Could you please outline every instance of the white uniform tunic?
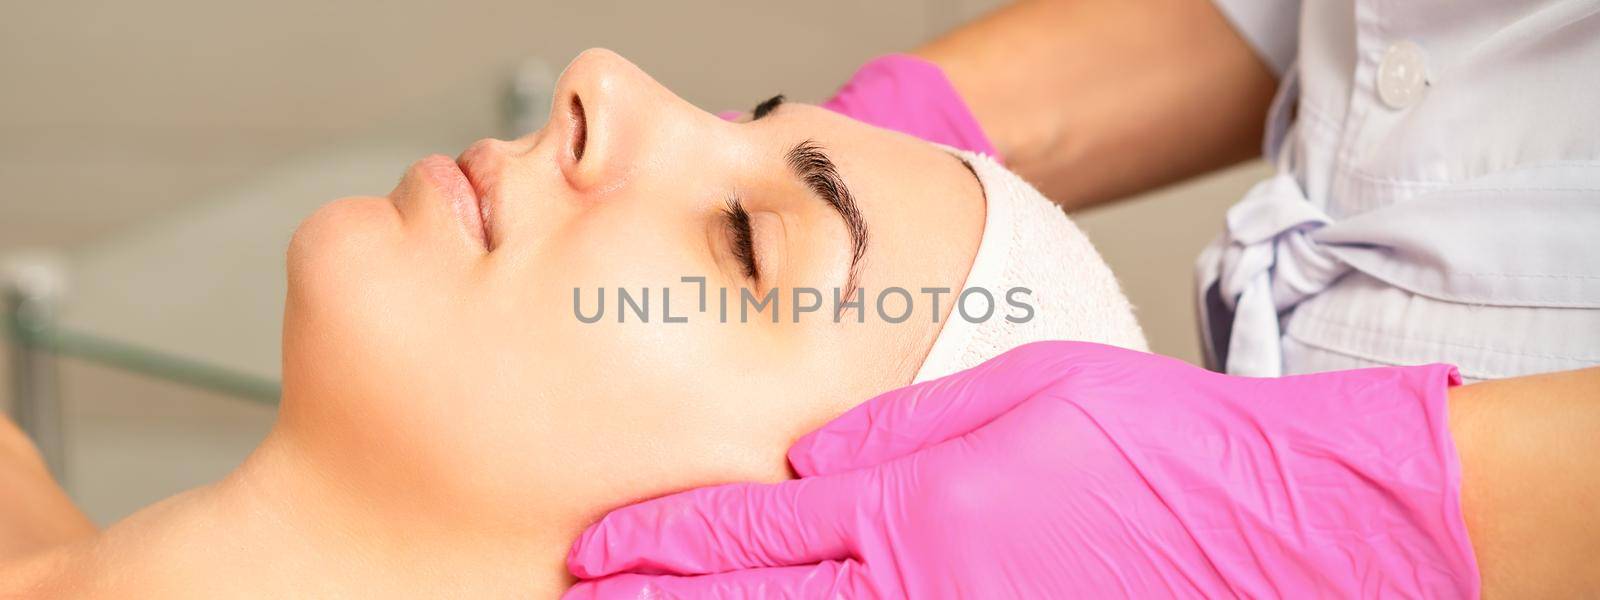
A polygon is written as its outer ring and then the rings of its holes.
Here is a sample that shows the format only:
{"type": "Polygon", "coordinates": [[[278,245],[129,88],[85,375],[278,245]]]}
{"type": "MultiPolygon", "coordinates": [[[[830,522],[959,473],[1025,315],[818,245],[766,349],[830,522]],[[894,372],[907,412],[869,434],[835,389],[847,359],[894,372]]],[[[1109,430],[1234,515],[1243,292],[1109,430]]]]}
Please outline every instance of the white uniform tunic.
{"type": "Polygon", "coordinates": [[[1203,253],[1198,266],[1202,327],[1209,365],[1237,374],[1267,376],[1370,366],[1447,362],[1457,365],[1467,379],[1480,380],[1600,364],[1600,0],[1320,0],[1304,3],[1267,0],[1216,0],[1221,10],[1283,80],[1268,126],[1266,149],[1279,174],[1257,186],[1228,213],[1225,234],[1203,253]]]}

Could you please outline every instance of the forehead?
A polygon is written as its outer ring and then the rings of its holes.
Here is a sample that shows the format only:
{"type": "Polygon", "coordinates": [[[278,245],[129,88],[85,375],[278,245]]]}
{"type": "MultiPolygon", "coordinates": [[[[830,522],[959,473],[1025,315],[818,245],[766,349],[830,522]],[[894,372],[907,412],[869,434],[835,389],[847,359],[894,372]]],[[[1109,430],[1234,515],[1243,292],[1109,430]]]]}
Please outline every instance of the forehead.
{"type": "Polygon", "coordinates": [[[832,158],[859,205],[871,237],[861,271],[861,283],[869,295],[888,286],[899,286],[914,291],[921,287],[958,288],[964,281],[983,231],[984,201],[982,189],[974,175],[955,155],[914,137],[870,126],[812,105],[786,105],[770,117],[780,136],[815,140],[832,158]]]}

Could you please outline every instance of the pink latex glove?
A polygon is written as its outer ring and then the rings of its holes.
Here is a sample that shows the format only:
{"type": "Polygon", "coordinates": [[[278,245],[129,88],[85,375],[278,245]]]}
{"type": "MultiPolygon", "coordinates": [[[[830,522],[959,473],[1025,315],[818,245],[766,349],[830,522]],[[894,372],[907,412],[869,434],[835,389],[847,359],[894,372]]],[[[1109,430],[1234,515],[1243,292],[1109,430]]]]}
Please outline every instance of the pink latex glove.
{"type": "Polygon", "coordinates": [[[1459,507],[1459,462],[1446,425],[1446,390],[1460,379],[1451,366],[1384,368],[1269,379],[1223,376],[1168,358],[1089,343],[1047,342],[1023,346],[965,372],[884,394],[801,439],[788,454],[801,479],[773,485],[738,484],[699,489],[619,509],[583,533],[568,557],[569,570],[585,580],[567,594],[572,598],[969,597],[1476,597],[1479,577],[1459,507]]]}
{"type": "MultiPolygon", "coordinates": [[[[960,149],[987,154],[1000,160],[998,150],[985,134],[970,110],[941,69],[933,63],[911,55],[892,54],[876,58],[861,66],[823,107],[863,122],[960,149]]],[[[745,113],[724,111],[718,115],[727,120],[737,120],[745,113]]]]}

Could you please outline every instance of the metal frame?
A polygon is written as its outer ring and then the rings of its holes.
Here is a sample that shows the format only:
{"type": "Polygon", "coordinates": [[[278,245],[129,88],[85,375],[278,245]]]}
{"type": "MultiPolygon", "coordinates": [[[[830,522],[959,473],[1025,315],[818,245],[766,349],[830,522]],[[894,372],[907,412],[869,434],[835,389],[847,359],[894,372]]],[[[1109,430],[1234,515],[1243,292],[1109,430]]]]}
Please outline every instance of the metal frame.
{"type": "Polygon", "coordinates": [[[61,325],[58,318],[58,295],[51,285],[31,285],[26,277],[12,277],[0,281],[0,290],[3,294],[4,327],[9,349],[8,368],[10,393],[6,412],[36,444],[53,476],[64,482],[69,449],[60,384],[59,362],[62,357],[74,358],[267,405],[277,405],[282,387],[277,381],[138,346],[72,330],[61,325]]]}
{"type": "Polygon", "coordinates": [[[9,380],[11,391],[8,412],[23,432],[32,438],[51,473],[59,481],[64,481],[67,448],[62,416],[55,354],[48,350],[50,344],[41,342],[51,334],[54,306],[50,299],[38,294],[31,294],[22,286],[9,282],[4,291],[5,323],[9,341],[9,380]]]}

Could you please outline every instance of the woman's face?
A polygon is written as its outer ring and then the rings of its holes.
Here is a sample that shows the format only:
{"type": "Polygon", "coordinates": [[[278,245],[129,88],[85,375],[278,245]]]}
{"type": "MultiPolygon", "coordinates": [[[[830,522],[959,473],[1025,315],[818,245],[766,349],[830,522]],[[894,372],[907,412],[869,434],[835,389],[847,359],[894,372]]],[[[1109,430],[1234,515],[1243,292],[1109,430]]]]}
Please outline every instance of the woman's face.
{"type": "MultiPolygon", "coordinates": [[[[457,508],[492,510],[503,501],[532,514],[528,493],[561,485],[571,500],[602,508],[700,483],[783,477],[783,454],[791,440],[871,395],[908,383],[950,311],[951,295],[941,296],[937,311],[921,288],[959,288],[975,254],[985,214],[981,188],[959,159],[912,138],[873,128],[811,106],[784,104],[754,120],[729,122],[689,105],[613,52],[588,51],[573,61],[559,81],[549,121],[541,131],[513,141],[481,140],[455,160],[431,156],[412,165],[390,196],[351,198],[331,203],[301,224],[290,248],[282,426],[316,431],[326,448],[395,485],[394,475],[429,482],[425,494],[457,508]],[[894,324],[878,315],[876,296],[887,287],[902,287],[914,297],[909,318],[894,324]],[[863,289],[865,302],[833,318],[834,289],[863,289]],[[795,315],[794,288],[817,289],[822,307],[795,315]],[[775,288],[776,303],[739,317],[743,293],[757,300],[775,288]],[[631,305],[618,309],[619,287],[638,305],[648,295],[645,323],[631,305]]],[[[883,306],[893,318],[905,308],[904,297],[890,295],[883,306]]]]}

